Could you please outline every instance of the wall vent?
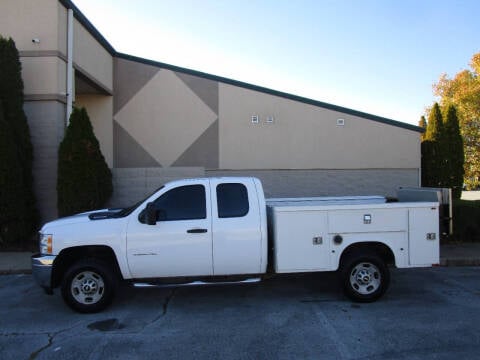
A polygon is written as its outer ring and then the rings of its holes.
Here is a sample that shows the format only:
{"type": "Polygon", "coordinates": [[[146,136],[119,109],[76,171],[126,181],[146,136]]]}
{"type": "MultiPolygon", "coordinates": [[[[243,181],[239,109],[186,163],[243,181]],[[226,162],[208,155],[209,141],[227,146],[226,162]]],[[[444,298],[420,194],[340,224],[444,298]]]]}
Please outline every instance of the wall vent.
{"type": "Polygon", "coordinates": [[[338,127],[339,126],[344,126],[345,124],[345,120],[343,119],[337,119],[336,123],[338,127]]]}
{"type": "Polygon", "coordinates": [[[252,115],[251,118],[251,122],[255,124],[258,124],[259,122],[259,116],[257,115],[252,115]]]}

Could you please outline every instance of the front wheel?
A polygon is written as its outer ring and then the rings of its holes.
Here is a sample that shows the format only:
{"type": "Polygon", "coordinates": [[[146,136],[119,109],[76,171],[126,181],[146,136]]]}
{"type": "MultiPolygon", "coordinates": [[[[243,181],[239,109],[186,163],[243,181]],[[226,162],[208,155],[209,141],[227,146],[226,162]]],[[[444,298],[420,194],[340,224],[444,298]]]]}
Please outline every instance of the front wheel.
{"type": "Polygon", "coordinates": [[[92,313],[100,311],[107,307],[111,302],[115,293],[116,283],[115,278],[107,265],[103,262],[93,259],[87,259],[78,261],[68,269],[63,279],[61,287],[62,296],[64,300],[73,310],[83,313],[92,313]]]}
{"type": "Polygon", "coordinates": [[[388,267],[383,259],[374,253],[367,253],[363,254],[358,254],[349,256],[342,267],[342,280],[345,294],[351,299],[358,302],[372,302],[380,298],[388,288],[390,280],[390,276],[388,267]]]}

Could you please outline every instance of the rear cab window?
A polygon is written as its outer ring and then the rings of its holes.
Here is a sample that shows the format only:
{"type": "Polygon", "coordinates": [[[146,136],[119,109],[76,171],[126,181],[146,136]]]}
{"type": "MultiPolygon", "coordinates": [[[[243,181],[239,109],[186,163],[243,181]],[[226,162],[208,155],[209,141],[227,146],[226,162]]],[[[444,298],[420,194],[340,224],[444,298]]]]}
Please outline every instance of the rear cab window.
{"type": "Polygon", "coordinates": [[[230,218],[243,217],[247,215],[249,211],[249,202],[247,189],[245,185],[240,183],[223,183],[216,186],[218,216],[220,218],[230,218]]]}

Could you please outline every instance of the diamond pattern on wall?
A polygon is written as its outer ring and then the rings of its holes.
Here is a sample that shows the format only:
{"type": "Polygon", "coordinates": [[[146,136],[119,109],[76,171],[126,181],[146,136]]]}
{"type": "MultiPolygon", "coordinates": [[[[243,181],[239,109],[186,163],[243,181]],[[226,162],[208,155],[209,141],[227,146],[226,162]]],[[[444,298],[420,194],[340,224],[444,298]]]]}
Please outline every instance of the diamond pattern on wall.
{"type": "Polygon", "coordinates": [[[176,74],[196,95],[200,98],[218,115],[219,84],[215,81],[198,77],[183,73],[178,72],[174,74],[176,74]]]}
{"type": "Polygon", "coordinates": [[[208,169],[217,169],[219,165],[219,123],[217,119],[181,156],[180,156],[172,166],[181,166],[185,167],[192,166],[202,166],[208,169]]]}
{"type": "Polygon", "coordinates": [[[115,121],[113,121],[113,130],[115,142],[114,143],[115,152],[114,163],[114,167],[121,168],[150,167],[160,167],[160,164],[139,144],[115,121]]]}
{"type": "Polygon", "coordinates": [[[114,79],[113,83],[114,89],[114,102],[113,106],[114,114],[118,112],[138,91],[161,70],[157,67],[143,64],[132,61],[116,58],[114,59],[114,79]]]}
{"type": "Polygon", "coordinates": [[[158,162],[164,167],[171,166],[217,119],[217,115],[181,80],[171,71],[160,71],[113,117],[131,137],[137,142],[158,162]]]}

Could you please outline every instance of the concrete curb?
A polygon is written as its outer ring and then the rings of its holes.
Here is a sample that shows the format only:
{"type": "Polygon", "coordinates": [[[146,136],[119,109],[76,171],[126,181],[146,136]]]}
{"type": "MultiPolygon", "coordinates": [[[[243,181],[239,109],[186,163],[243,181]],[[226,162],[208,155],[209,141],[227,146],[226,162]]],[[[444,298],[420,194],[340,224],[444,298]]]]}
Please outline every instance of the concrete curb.
{"type": "Polygon", "coordinates": [[[445,267],[456,267],[475,266],[480,266],[480,259],[466,258],[459,258],[455,259],[449,258],[451,259],[441,259],[440,262],[440,266],[445,267]]]}
{"type": "MultiPolygon", "coordinates": [[[[462,267],[471,266],[475,267],[480,266],[480,244],[462,244],[460,245],[445,245],[441,247],[441,253],[444,255],[440,257],[440,266],[445,267],[462,267]]],[[[25,274],[31,274],[31,260],[30,260],[32,253],[26,252],[0,252],[0,275],[25,274]]]]}
{"type": "Polygon", "coordinates": [[[32,274],[32,270],[30,269],[17,269],[13,270],[0,270],[0,275],[12,275],[21,274],[25,274],[27,275],[32,274]]]}

